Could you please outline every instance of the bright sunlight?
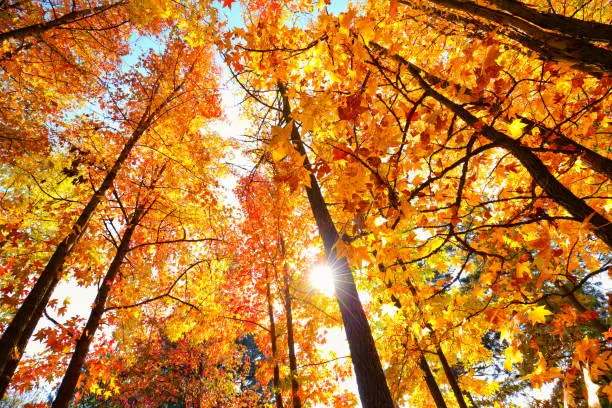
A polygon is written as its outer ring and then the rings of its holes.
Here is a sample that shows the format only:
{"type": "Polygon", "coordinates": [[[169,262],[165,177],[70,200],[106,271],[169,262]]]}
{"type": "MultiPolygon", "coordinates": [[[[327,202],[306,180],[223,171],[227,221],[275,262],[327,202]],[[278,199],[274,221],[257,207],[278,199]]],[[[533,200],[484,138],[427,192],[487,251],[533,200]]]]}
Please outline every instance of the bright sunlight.
{"type": "Polygon", "coordinates": [[[310,283],[312,287],[316,289],[322,293],[326,296],[331,297],[334,295],[334,285],[333,272],[330,266],[323,264],[318,264],[311,270],[310,275],[310,283]]]}

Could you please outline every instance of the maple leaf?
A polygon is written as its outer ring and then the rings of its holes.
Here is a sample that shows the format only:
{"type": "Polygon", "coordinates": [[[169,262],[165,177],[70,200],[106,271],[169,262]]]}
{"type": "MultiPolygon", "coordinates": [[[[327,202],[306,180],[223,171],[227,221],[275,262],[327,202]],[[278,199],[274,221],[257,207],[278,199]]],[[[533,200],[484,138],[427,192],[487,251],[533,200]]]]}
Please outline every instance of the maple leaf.
{"type": "Polygon", "coordinates": [[[523,262],[516,265],[516,274],[519,279],[527,278],[531,278],[530,263],[528,262],[523,262]]]}
{"type": "Polygon", "coordinates": [[[546,307],[542,305],[543,306],[538,306],[531,309],[527,312],[527,316],[530,321],[533,325],[540,323],[546,323],[546,317],[552,314],[546,307]]]}
{"type": "Polygon", "coordinates": [[[236,0],[223,0],[223,4],[222,7],[226,7],[230,9],[231,9],[232,3],[236,0]]]}
{"type": "Polygon", "coordinates": [[[496,59],[500,56],[501,53],[498,46],[496,45],[492,45],[488,47],[487,52],[485,56],[485,58],[482,64],[482,71],[483,73],[490,67],[494,66],[495,64],[496,59]]]}
{"type": "Polygon", "coordinates": [[[508,130],[512,137],[517,138],[521,137],[523,134],[523,129],[528,125],[524,123],[520,120],[521,119],[516,118],[507,126],[508,130]]]}
{"type": "Polygon", "coordinates": [[[523,361],[523,356],[519,349],[513,345],[511,345],[504,350],[505,359],[504,364],[504,369],[511,372],[513,364],[519,363],[523,361]]]}
{"type": "Polygon", "coordinates": [[[293,126],[293,122],[291,122],[283,127],[277,126],[273,126],[271,130],[272,137],[269,143],[272,156],[272,158],[275,162],[279,162],[284,158],[289,155],[295,150],[292,145],[290,141],[291,134],[293,126]]]}
{"type": "Polygon", "coordinates": [[[581,340],[576,342],[574,346],[574,359],[580,362],[585,362],[592,361],[596,358],[599,353],[599,343],[597,340],[585,337],[581,340]]]}
{"type": "Polygon", "coordinates": [[[353,120],[357,118],[360,114],[368,110],[367,107],[361,106],[362,100],[362,94],[357,94],[346,97],[346,106],[338,106],[338,113],[340,120],[353,120]]]}
{"type": "Polygon", "coordinates": [[[559,377],[561,373],[561,369],[554,367],[548,368],[546,361],[541,352],[538,352],[538,361],[533,372],[525,376],[524,378],[530,381],[533,387],[537,389],[541,388],[543,384],[559,377]]]}
{"type": "Polygon", "coordinates": [[[350,154],[345,151],[334,147],[332,151],[332,156],[334,160],[344,160],[347,158],[346,157],[350,154]]]}

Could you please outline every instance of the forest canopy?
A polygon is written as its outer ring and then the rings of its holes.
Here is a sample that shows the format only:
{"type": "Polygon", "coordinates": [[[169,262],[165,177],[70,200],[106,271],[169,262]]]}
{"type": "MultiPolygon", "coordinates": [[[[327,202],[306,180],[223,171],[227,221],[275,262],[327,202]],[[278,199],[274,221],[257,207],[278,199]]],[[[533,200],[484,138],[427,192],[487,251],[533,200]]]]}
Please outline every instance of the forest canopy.
{"type": "Polygon", "coordinates": [[[267,0],[0,0],[0,406],[7,407],[365,407],[610,407],[612,399],[612,200],[612,4],[605,0],[382,0],[345,1],[267,0]]]}

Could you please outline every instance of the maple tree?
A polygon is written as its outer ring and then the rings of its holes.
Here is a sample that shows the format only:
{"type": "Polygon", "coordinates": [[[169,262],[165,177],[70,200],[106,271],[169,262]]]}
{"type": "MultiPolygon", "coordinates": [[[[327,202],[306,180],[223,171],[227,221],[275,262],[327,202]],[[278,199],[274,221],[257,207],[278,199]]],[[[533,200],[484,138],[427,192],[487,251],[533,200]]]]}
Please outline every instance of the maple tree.
{"type": "Polygon", "coordinates": [[[327,11],[328,2],[278,1],[169,2],[148,0],[109,2],[0,2],[1,125],[0,272],[2,338],[0,356],[2,390],[24,391],[62,379],[52,406],[65,407],[74,402],[123,406],[353,406],[356,400],[340,384],[354,372],[362,407],[420,406],[425,407],[516,406],[546,384],[552,387],[550,404],[604,406],[612,397],[611,335],[608,292],[612,230],[610,209],[611,7],[606,1],[526,3],[515,0],[399,0],[362,2],[336,14],[327,11]],[[218,89],[222,72],[214,62],[213,47],[220,51],[244,103],[240,106],[250,126],[241,140],[230,140],[209,130],[212,120],[222,115],[218,89]],[[60,281],[98,291],[88,319],[67,315],[70,301],[51,298],[60,281]],[[307,279],[319,246],[333,271],[336,303],[312,289],[307,279]],[[346,333],[351,359],[325,355],[326,331],[341,324],[346,333]],[[226,162],[234,149],[244,149],[255,168],[251,172],[231,171],[226,162]],[[244,22],[236,27],[218,16],[228,9],[243,8],[244,22]],[[22,357],[32,336],[43,346],[41,353],[22,357]],[[142,37],[156,46],[138,53],[133,44],[142,37]],[[232,193],[223,185],[227,177],[239,179],[232,193]],[[35,329],[43,316],[53,324],[35,329]]]}
{"type": "MultiPolygon", "coordinates": [[[[328,328],[337,325],[339,318],[336,311],[330,310],[324,298],[309,287],[305,266],[314,262],[307,253],[313,231],[306,230],[299,219],[291,215],[305,212],[307,208],[293,197],[286,185],[277,185],[272,178],[259,173],[254,173],[239,180],[237,192],[245,217],[241,226],[244,250],[234,259],[236,270],[245,286],[244,295],[251,299],[240,299],[234,294],[228,296],[239,318],[251,323],[255,338],[265,355],[270,356],[270,362],[262,364],[258,369],[258,377],[261,384],[270,384],[272,399],[277,407],[289,405],[297,408],[314,401],[322,404],[342,406],[341,399],[346,397],[328,377],[330,368],[323,370],[317,367],[327,358],[320,350],[325,340],[314,328],[328,328]]],[[[347,375],[347,365],[340,361],[333,368],[337,379],[347,375]]]]}
{"type": "MultiPolygon", "coordinates": [[[[84,233],[90,220],[98,206],[112,186],[117,176],[133,149],[145,133],[159,129],[168,118],[169,113],[184,112],[183,120],[197,114],[204,118],[216,115],[218,111],[210,108],[209,103],[214,100],[214,93],[202,92],[204,84],[202,75],[207,75],[209,66],[205,51],[197,47],[185,48],[181,41],[171,39],[168,43],[166,55],[153,55],[142,61],[141,68],[144,72],[135,71],[122,76],[127,85],[132,84],[134,96],[133,100],[121,101],[112,107],[115,120],[120,121],[126,132],[131,133],[126,142],[122,145],[121,134],[107,134],[103,136],[114,136],[119,144],[119,152],[115,153],[110,149],[105,151],[109,155],[118,154],[105,174],[101,183],[78,216],[71,230],[59,243],[52,256],[31,290],[3,334],[2,343],[3,393],[8,384],[28,340],[36,326],[52,293],[60,278],[60,272],[65,260],[84,233]],[[168,73],[165,68],[174,61],[174,70],[168,73]],[[184,53],[189,51],[190,57],[184,53]]],[[[127,96],[123,90],[118,90],[123,96],[127,96]]],[[[111,95],[112,102],[116,95],[111,95]]],[[[113,143],[111,137],[107,142],[113,143]]]]}

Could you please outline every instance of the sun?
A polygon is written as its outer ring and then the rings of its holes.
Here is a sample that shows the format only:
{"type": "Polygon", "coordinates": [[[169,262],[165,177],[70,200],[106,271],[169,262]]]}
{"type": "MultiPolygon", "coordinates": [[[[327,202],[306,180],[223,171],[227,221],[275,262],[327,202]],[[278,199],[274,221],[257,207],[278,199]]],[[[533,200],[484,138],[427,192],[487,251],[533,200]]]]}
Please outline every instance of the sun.
{"type": "Polygon", "coordinates": [[[309,280],[312,287],[316,289],[326,296],[330,297],[334,296],[334,283],[333,272],[332,268],[327,265],[323,264],[317,264],[310,272],[310,276],[309,280]]]}

